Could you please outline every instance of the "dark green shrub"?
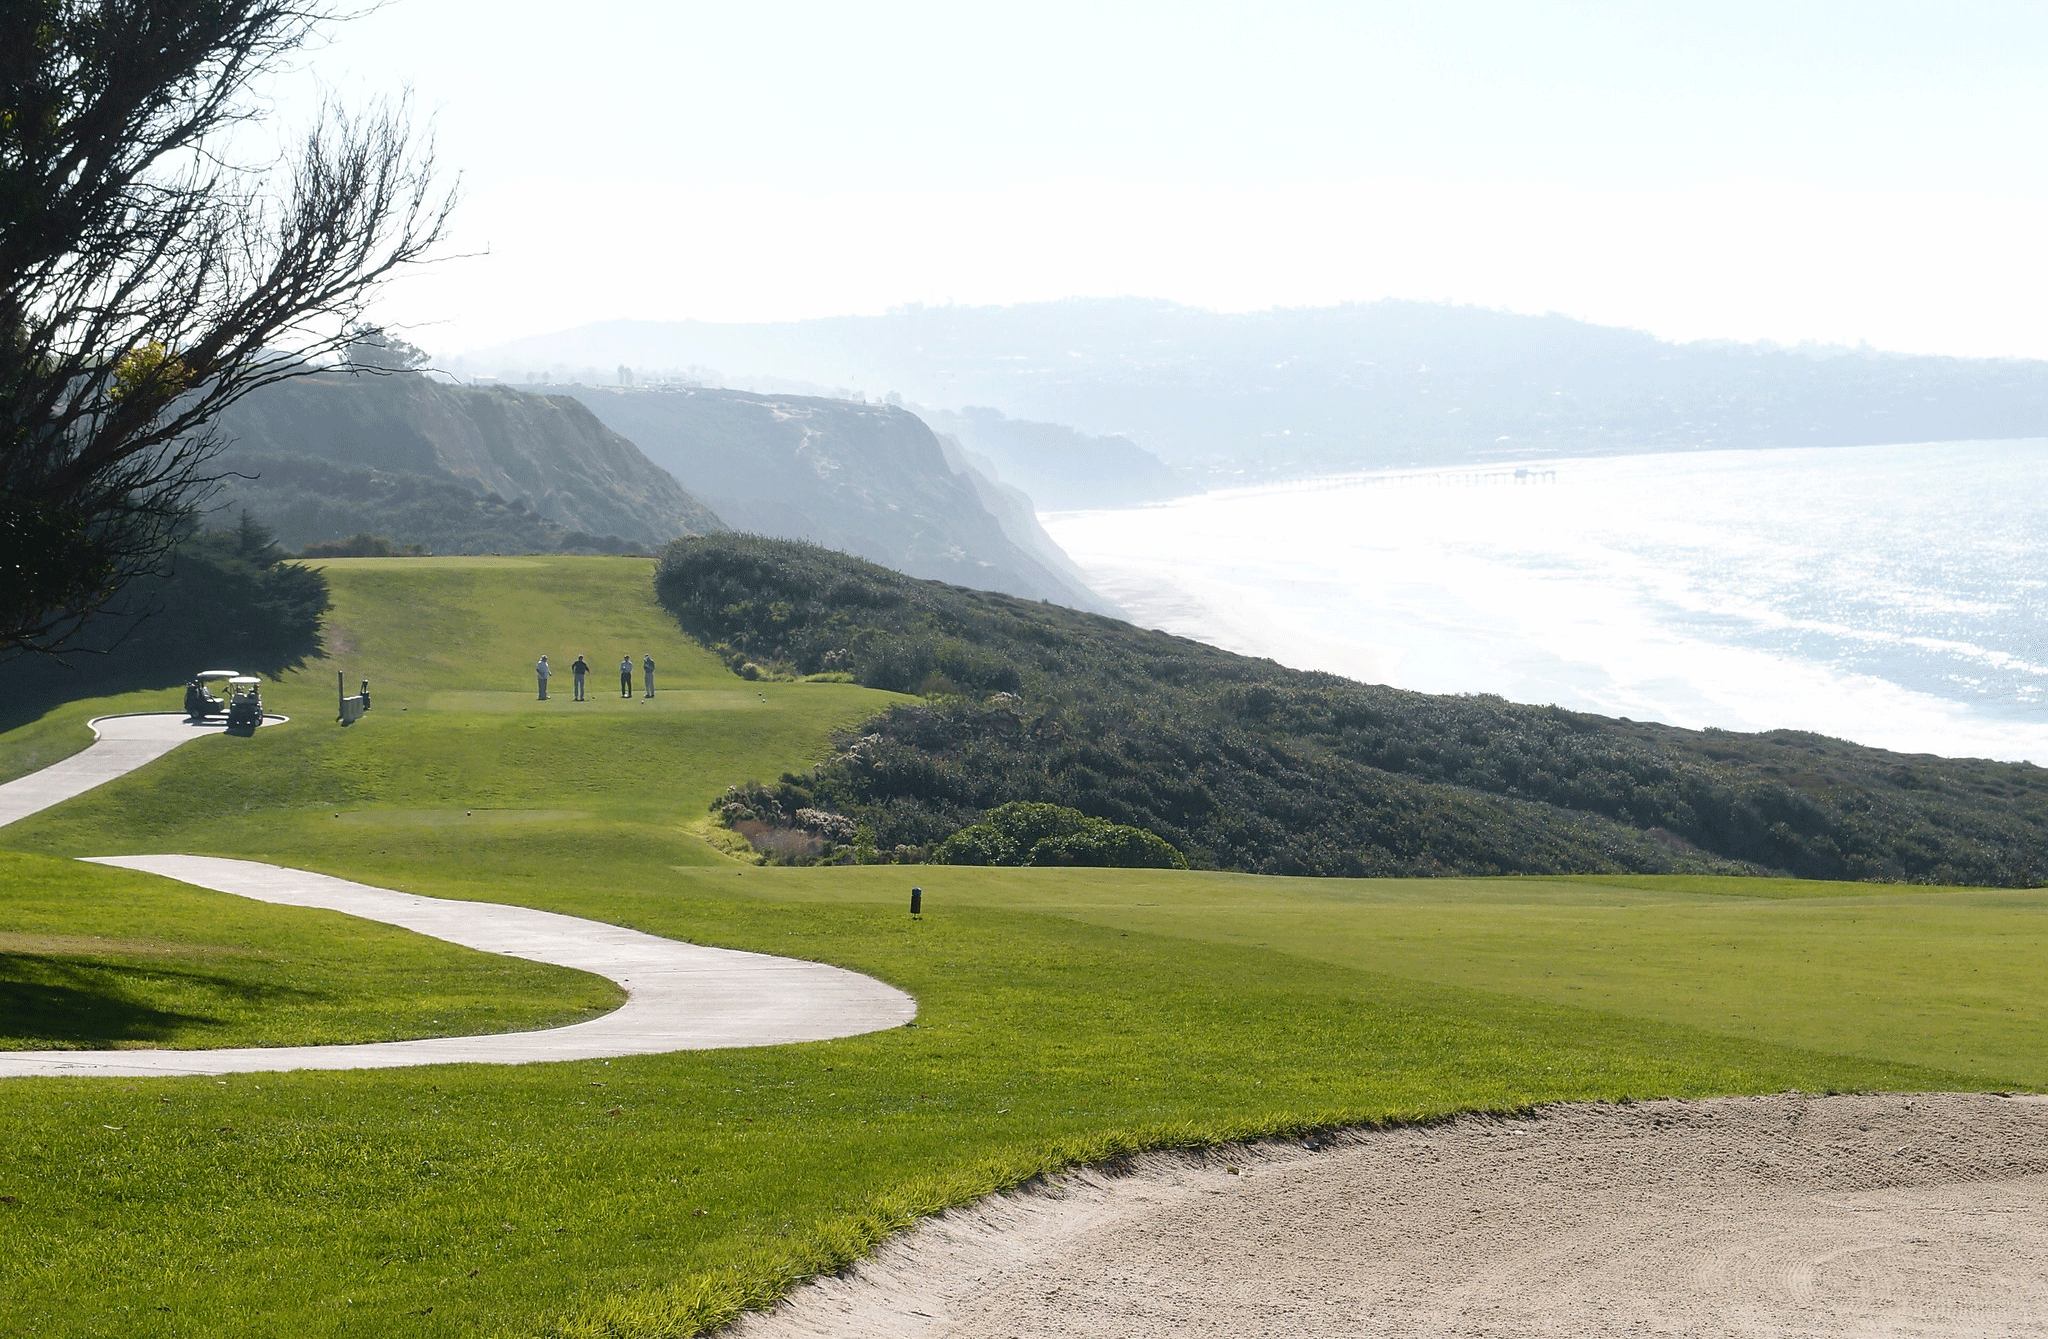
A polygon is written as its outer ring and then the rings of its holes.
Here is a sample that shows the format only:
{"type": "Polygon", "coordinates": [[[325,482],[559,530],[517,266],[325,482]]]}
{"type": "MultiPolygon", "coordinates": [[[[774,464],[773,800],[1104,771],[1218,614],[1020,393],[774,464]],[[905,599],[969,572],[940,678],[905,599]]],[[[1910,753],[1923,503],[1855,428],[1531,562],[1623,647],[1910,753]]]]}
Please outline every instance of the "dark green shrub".
{"type": "Polygon", "coordinates": [[[1073,866],[1123,868],[1186,868],[1186,861],[1169,843],[1145,829],[1090,819],[1090,825],[1075,833],[1044,838],[1032,847],[1028,863],[1035,866],[1073,866]]]}
{"type": "Polygon", "coordinates": [[[364,531],[342,540],[311,543],[303,547],[299,555],[304,558],[398,557],[430,556],[430,549],[418,543],[400,545],[387,538],[364,531]]]}
{"type": "Polygon", "coordinates": [[[1007,866],[1021,863],[1016,843],[988,824],[975,824],[959,830],[937,847],[932,856],[934,863],[957,865],[988,866],[1007,866]]]}
{"type": "Polygon", "coordinates": [[[1087,866],[1135,868],[1186,868],[1180,853],[1154,833],[1085,815],[1074,809],[1049,803],[1009,802],[988,812],[981,820],[954,833],[932,853],[936,863],[971,865],[1087,866]]]}
{"type": "Polygon", "coordinates": [[[981,821],[1008,839],[1022,852],[1029,852],[1040,842],[1050,838],[1070,836],[1082,832],[1091,820],[1077,810],[1053,804],[1013,800],[988,812],[981,821]]]}
{"type": "MultiPolygon", "coordinates": [[[[2048,771],[2023,764],[1911,757],[1799,732],[1690,731],[1478,696],[1434,696],[1305,672],[1056,606],[918,580],[812,545],[722,534],[669,545],[656,571],[657,595],[684,628],[738,669],[748,660],[783,673],[846,672],[868,686],[942,694],[895,707],[861,726],[802,784],[816,805],[867,823],[880,850],[932,848],[1013,800],[1049,804],[1158,835],[1193,866],[1280,874],[1403,875],[1599,872],[1791,873],[1799,876],[2027,886],[2048,883],[2048,771]]],[[[1011,855],[977,836],[979,859],[1027,861],[1036,842],[1011,855]]]]}

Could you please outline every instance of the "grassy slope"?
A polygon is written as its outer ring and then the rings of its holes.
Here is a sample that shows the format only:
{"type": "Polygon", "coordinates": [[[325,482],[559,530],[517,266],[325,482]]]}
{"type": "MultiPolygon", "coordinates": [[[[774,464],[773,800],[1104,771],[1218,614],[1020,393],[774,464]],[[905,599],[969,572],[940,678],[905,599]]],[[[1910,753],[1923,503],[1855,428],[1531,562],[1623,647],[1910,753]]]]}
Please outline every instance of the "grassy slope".
{"type": "Polygon", "coordinates": [[[83,750],[95,740],[88,722],[99,716],[181,708],[182,689],[175,698],[163,690],[140,690],[105,696],[79,699],[48,707],[25,719],[0,716],[0,784],[21,777],[83,750]]]}
{"type": "Polygon", "coordinates": [[[909,1216],[1077,1159],[1149,1144],[1577,1098],[1828,1088],[2048,1086],[2038,1049],[2048,895],[1663,879],[1355,882],[1097,871],[757,869],[722,859],[694,833],[708,802],[730,781],[803,766],[888,696],[844,684],[741,685],[665,625],[646,592],[646,563],[601,560],[334,563],[342,667],[377,680],[377,711],[346,732],[325,723],[319,673],[274,695],[298,720],[249,740],[202,740],[125,780],[0,833],[0,845],[55,855],[157,850],[260,855],[428,893],[541,905],[704,942],[815,956],[872,972],[917,994],[920,1026],[835,1043],[574,1065],[136,1082],[37,1079],[0,1086],[0,1196],[12,1250],[0,1254],[0,1330],[52,1333],[686,1334],[856,1251],[909,1216]],[[534,704],[525,670],[539,650],[600,665],[594,702],[534,704]],[[610,665],[652,649],[667,687],[653,706],[607,696],[610,665]],[[900,903],[912,878],[926,886],[931,915],[912,924],[900,903]],[[196,788],[219,807],[200,822],[175,797],[196,788]]]}
{"type": "Polygon", "coordinates": [[[617,1007],[622,993],[602,977],[474,951],[335,913],[271,906],[144,874],[33,855],[0,853],[0,1049],[249,1046],[324,1044],[508,1031],[573,1023],[617,1007]]]}

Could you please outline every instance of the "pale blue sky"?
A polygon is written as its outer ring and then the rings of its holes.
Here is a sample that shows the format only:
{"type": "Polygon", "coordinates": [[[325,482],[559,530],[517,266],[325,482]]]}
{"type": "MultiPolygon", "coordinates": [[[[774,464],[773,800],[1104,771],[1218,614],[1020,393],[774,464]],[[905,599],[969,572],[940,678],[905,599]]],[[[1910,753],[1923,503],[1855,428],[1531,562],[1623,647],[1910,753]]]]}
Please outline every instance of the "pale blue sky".
{"type": "Polygon", "coordinates": [[[1130,293],[1235,309],[1405,296],[1568,313],[1679,337],[1808,338],[1928,351],[2048,355],[2048,269],[2039,252],[2048,230],[2048,4],[729,5],[395,1],[345,26],[277,91],[286,118],[301,116],[317,86],[354,100],[408,84],[436,120],[444,161],[465,174],[458,242],[489,257],[451,262],[393,294],[388,312],[444,353],[605,317],[778,319],[937,301],[1000,302],[1130,293]]]}

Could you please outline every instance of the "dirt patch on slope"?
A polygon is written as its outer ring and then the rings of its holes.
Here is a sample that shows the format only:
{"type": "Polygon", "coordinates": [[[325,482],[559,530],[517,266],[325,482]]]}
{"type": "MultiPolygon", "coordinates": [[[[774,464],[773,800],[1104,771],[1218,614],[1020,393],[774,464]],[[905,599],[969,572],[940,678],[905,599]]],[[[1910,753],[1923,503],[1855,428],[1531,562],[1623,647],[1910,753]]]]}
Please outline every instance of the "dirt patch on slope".
{"type": "Polygon", "coordinates": [[[947,1214],[892,1242],[852,1273],[808,1286],[772,1315],[749,1317],[728,1332],[743,1339],[837,1336],[1321,1336],[2012,1336],[2048,1333],[2048,1101],[1965,1094],[1810,1097],[1791,1093],[1767,1098],[1558,1107],[1528,1119],[1465,1118],[1442,1125],[1145,1158],[1121,1176],[1092,1171],[947,1214]]]}

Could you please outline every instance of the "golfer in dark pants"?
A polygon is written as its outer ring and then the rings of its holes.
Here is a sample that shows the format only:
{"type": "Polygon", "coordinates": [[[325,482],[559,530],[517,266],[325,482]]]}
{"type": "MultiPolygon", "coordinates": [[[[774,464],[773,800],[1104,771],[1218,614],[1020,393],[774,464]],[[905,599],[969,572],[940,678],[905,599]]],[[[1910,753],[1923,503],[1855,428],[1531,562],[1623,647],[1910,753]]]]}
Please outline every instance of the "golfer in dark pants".
{"type": "Polygon", "coordinates": [[[580,653],[571,667],[573,677],[574,701],[586,701],[586,678],[590,667],[580,653]]]}
{"type": "Polygon", "coordinates": [[[629,655],[622,658],[620,665],[621,685],[621,698],[630,698],[633,692],[632,677],[633,669],[631,660],[629,655]]]}

